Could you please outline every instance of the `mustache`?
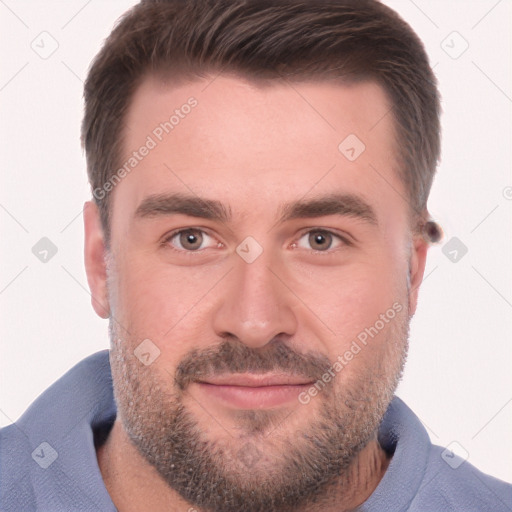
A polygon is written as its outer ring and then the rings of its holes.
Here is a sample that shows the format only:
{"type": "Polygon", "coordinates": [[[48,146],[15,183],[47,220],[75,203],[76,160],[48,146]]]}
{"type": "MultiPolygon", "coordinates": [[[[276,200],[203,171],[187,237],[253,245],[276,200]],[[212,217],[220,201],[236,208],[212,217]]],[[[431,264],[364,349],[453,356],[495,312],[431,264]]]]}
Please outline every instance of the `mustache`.
{"type": "Polygon", "coordinates": [[[238,341],[227,340],[218,345],[202,350],[194,350],[185,356],[176,369],[175,378],[175,383],[180,390],[184,390],[190,383],[209,377],[230,373],[253,373],[262,374],[271,372],[292,374],[313,381],[319,380],[331,365],[330,360],[324,355],[314,353],[300,354],[280,340],[273,340],[263,348],[253,349],[238,341]]]}

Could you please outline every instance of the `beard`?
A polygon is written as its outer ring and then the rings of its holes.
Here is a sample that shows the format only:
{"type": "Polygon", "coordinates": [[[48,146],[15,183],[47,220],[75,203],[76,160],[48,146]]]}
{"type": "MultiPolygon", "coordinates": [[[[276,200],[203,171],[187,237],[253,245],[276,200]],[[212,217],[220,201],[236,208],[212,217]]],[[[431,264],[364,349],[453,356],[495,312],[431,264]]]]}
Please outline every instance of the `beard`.
{"type": "Polygon", "coordinates": [[[341,385],[333,378],[308,405],[298,405],[284,416],[282,411],[266,410],[245,410],[237,412],[235,429],[228,429],[221,425],[208,404],[195,404],[186,390],[199,376],[244,372],[264,373],[268,372],[291,373],[319,381],[331,362],[324,356],[312,353],[300,354],[278,339],[259,349],[250,348],[237,340],[227,340],[208,349],[191,351],[182,359],[172,376],[154,365],[144,366],[132,353],[138,342],[134,337],[120,338],[112,318],[110,322],[111,350],[110,357],[118,415],[131,441],[148,463],[156,469],[165,482],[189,503],[204,510],[220,512],[278,512],[308,510],[324,505],[341,492],[350,494],[349,471],[356,462],[359,452],[376,436],[379,425],[393,396],[403,371],[408,348],[409,314],[403,309],[379,336],[361,350],[373,351],[372,342],[386,347],[374,365],[360,365],[356,372],[351,372],[341,385]],[[191,406],[199,406],[211,416],[207,421],[198,419],[191,406]],[[220,425],[220,435],[212,435],[208,423],[220,425]]]}

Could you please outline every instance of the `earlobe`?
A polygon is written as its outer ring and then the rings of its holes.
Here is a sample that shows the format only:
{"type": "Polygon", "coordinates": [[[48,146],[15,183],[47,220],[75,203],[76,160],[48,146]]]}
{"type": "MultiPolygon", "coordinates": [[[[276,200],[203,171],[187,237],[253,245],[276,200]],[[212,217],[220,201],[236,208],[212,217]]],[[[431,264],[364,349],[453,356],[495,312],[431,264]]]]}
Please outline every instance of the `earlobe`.
{"type": "Polygon", "coordinates": [[[104,234],[97,205],[92,200],[85,203],[83,211],[85,238],[84,250],[85,266],[87,277],[92,299],[91,298],[92,305],[96,313],[102,318],[109,318],[110,310],[107,288],[107,272],[105,254],[105,247],[104,234]]]}
{"type": "Polygon", "coordinates": [[[412,252],[410,262],[410,278],[409,285],[410,283],[409,302],[409,313],[411,316],[416,312],[418,298],[419,288],[422,282],[424,274],[427,254],[429,244],[423,237],[419,236],[414,238],[412,252]]]}

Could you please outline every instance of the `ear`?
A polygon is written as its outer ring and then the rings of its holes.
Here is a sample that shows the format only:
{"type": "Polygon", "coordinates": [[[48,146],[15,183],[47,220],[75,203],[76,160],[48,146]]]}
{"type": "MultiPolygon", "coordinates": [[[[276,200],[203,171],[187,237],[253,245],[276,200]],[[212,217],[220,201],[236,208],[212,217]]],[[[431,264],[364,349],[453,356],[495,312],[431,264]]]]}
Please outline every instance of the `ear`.
{"type": "Polygon", "coordinates": [[[85,239],[85,249],[84,253],[85,261],[85,266],[89,287],[91,291],[92,305],[95,311],[100,317],[105,319],[109,318],[110,312],[107,289],[107,272],[106,267],[104,234],[97,205],[92,200],[85,203],[83,211],[84,217],[85,239]]]}
{"type": "Polygon", "coordinates": [[[410,290],[409,297],[409,312],[411,316],[415,313],[417,307],[419,288],[422,282],[424,274],[429,243],[421,236],[416,236],[413,241],[413,247],[409,267],[410,290]]]}

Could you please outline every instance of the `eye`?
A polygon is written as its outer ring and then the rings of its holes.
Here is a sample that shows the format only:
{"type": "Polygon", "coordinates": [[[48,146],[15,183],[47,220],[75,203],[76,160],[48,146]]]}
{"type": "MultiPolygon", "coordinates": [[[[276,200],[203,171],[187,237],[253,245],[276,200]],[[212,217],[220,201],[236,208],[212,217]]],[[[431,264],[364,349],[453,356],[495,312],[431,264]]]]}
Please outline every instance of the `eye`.
{"type": "Polygon", "coordinates": [[[166,238],[165,243],[170,243],[175,249],[188,252],[197,251],[205,248],[217,245],[212,237],[200,229],[190,228],[175,232],[166,238]]]}
{"type": "Polygon", "coordinates": [[[319,229],[311,230],[301,236],[296,245],[298,247],[324,252],[331,249],[335,249],[344,245],[350,245],[347,240],[342,237],[327,230],[319,229]]]}

